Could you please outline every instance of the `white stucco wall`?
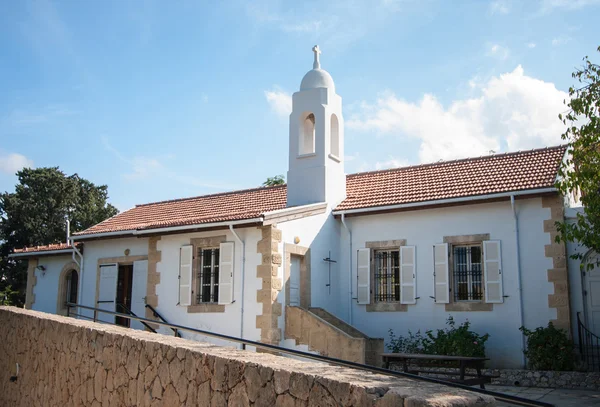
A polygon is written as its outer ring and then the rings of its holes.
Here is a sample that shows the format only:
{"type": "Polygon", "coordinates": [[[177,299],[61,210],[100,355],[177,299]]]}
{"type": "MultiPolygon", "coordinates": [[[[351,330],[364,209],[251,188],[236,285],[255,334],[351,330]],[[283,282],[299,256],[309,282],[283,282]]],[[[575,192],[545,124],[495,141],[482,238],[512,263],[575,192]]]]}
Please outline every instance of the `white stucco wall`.
{"type": "MultiPolygon", "coordinates": [[[[489,333],[491,337],[487,343],[487,351],[493,366],[516,367],[521,366],[522,354],[522,337],[518,329],[520,325],[515,234],[513,216],[509,200],[502,202],[354,217],[347,217],[347,222],[352,231],[353,243],[352,277],[353,291],[356,295],[356,250],[364,247],[367,241],[406,239],[408,245],[415,245],[417,261],[417,304],[408,306],[408,312],[366,312],[366,307],[352,302],[352,324],[370,336],[389,339],[388,329],[393,329],[396,335],[406,335],[409,330],[414,331],[444,328],[446,320],[451,314],[459,324],[467,319],[472,323],[472,329],[482,334],[489,333]],[[495,304],[492,312],[446,312],[444,304],[435,304],[430,297],[433,293],[433,244],[442,243],[444,236],[469,235],[489,232],[491,239],[500,240],[502,249],[503,283],[505,299],[503,304],[495,304]]],[[[552,260],[545,257],[544,245],[551,243],[549,235],[543,232],[543,220],[550,218],[550,210],[541,207],[541,198],[515,201],[519,220],[521,264],[524,298],[524,319],[526,327],[533,328],[547,324],[550,319],[556,318],[556,310],[548,307],[548,294],[553,293],[553,285],[547,282],[547,269],[552,267],[552,260]]],[[[349,321],[348,297],[349,247],[348,234],[343,229],[341,244],[341,261],[338,285],[340,300],[340,317],[349,321]]]]}
{"type": "MultiPolygon", "coordinates": [[[[129,256],[148,255],[148,238],[124,238],[122,239],[110,239],[85,242],[83,254],[84,255],[83,268],[80,278],[80,282],[79,303],[91,307],[96,307],[96,284],[98,265],[99,259],[125,256],[125,250],[129,249],[129,256]]],[[[93,313],[90,311],[81,311],[82,314],[91,317],[93,313]]]]}
{"type": "MultiPolygon", "coordinates": [[[[330,210],[325,213],[278,224],[277,228],[282,231],[282,242],[279,247],[280,253],[284,253],[284,243],[294,244],[294,238],[299,237],[298,245],[310,248],[311,266],[311,306],[324,308],[334,313],[338,312],[339,300],[339,291],[338,284],[339,278],[339,256],[340,224],[331,215],[330,210]],[[338,262],[331,264],[331,291],[327,286],[329,279],[328,263],[323,260],[329,256],[331,251],[331,258],[338,262]]],[[[279,299],[285,305],[285,290],[281,291],[279,299]]],[[[283,278],[283,268],[286,262],[284,257],[279,276],[283,278]]]]}
{"type": "Polygon", "coordinates": [[[60,274],[64,265],[71,261],[71,255],[62,256],[54,256],[40,257],[37,265],[45,267],[45,272],[35,269],[35,275],[37,279],[37,283],[33,288],[33,292],[35,297],[35,301],[32,305],[33,310],[41,311],[51,313],[57,313],[58,295],[60,274]]]}
{"type": "MultiPolygon", "coordinates": [[[[165,319],[170,322],[195,328],[238,337],[241,335],[241,302],[242,287],[241,283],[242,247],[229,230],[216,230],[218,231],[163,236],[158,242],[157,249],[161,251],[161,261],[157,265],[157,270],[160,274],[160,282],[157,286],[158,302],[158,310],[165,319]],[[235,242],[234,275],[234,303],[225,306],[225,313],[187,313],[187,307],[177,306],[179,285],[178,277],[179,269],[179,250],[182,245],[191,244],[189,239],[225,235],[228,241],[235,242]]],[[[261,230],[254,228],[235,229],[241,239],[245,241],[246,247],[244,315],[244,338],[256,341],[260,340],[260,332],[256,327],[256,316],[262,314],[262,305],[256,302],[256,293],[262,286],[262,280],[256,277],[256,268],[261,262],[261,255],[257,253],[257,244],[261,237],[261,230]]],[[[214,343],[226,345],[232,345],[232,343],[183,332],[183,336],[189,339],[204,340],[214,343]]],[[[173,332],[166,330],[161,330],[169,335],[173,332]]]]}

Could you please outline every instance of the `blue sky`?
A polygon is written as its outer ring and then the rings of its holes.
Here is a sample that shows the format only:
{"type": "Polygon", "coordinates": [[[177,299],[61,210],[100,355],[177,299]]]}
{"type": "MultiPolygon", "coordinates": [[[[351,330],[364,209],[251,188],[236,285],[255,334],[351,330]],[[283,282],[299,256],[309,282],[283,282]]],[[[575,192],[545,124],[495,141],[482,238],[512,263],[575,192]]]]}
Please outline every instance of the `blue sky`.
{"type": "Polygon", "coordinates": [[[14,172],[24,166],[58,166],[68,174],[76,172],[96,183],[109,185],[110,201],[123,211],[135,204],[257,186],[269,176],[287,172],[288,118],[291,94],[298,89],[301,78],[312,66],[312,45],[320,44],[322,67],[332,73],[338,93],[343,97],[346,126],[346,169],[347,173],[411,164],[559,144],[562,128],[556,116],[564,107],[565,92],[572,83],[570,74],[586,54],[598,60],[600,0],[461,1],[427,0],[390,0],[169,2],[151,1],[43,1],[7,1],[0,3],[0,191],[13,190],[16,179],[14,172]]]}

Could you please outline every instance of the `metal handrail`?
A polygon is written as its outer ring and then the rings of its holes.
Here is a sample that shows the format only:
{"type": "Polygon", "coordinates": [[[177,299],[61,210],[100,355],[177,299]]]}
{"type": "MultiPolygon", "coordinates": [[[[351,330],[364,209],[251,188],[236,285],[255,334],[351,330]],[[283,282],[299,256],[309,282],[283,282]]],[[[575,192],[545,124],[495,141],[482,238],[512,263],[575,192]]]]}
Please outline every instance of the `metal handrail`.
{"type": "MultiPolygon", "coordinates": [[[[155,317],[162,319],[160,320],[166,323],[167,322],[165,318],[152,306],[149,304],[145,304],[145,307],[150,309],[155,317]]],[[[171,328],[176,336],[179,337],[181,337],[181,335],[177,329],[171,328]]]]}
{"type": "Polygon", "coordinates": [[[158,321],[82,305],[73,303],[67,303],[68,306],[78,308],[94,311],[94,313],[100,312],[112,315],[165,326],[171,328],[217,338],[233,342],[273,351],[284,354],[288,354],[327,363],[395,377],[404,378],[408,378],[419,381],[437,384],[492,396],[497,400],[510,403],[521,406],[531,406],[554,407],[554,405],[549,403],[539,401],[468,386],[459,383],[392,370],[358,363],[282,347],[227,335],[198,329],[171,323],[158,321]]]}
{"type": "Polygon", "coordinates": [[[582,360],[587,366],[587,370],[600,370],[600,337],[588,329],[581,320],[580,312],[577,312],[578,334],[579,349],[582,360]]]}
{"type": "MultiPolygon", "coordinates": [[[[117,307],[121,307],[127,314],[137,317],[137,315],[130,310],[126,305],[121,303],[116,303],[117,307]]],[[[144,326],[149,330],[154,333],[157,333],[157,331],[152,327],[145,322],[141,321],[140,321],[143,326],[144,326]]]]}

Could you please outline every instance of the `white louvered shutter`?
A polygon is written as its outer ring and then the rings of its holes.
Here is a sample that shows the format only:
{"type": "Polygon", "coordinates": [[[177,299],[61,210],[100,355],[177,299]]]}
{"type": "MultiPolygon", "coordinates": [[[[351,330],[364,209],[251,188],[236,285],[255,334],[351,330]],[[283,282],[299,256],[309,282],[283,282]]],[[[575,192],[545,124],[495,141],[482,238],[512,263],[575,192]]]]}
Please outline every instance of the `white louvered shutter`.
{"type": "Polygon", "coordinates": [[[400,246],[400,272],[401,294],[401,304],[416,304],[416,250],[415,246],[400,246]]]}
{"type": "Polygon", "coordinates": [[[449,303],[450,294],[449,291],[449,275],[448,252],[448,244],[446,243],[434,245],[434,298],[436,303],[449,303]]]}
{"type": "Polygon", "coordinates": [[[484,270],[485,292],[485,301],[488,303],[503,303],[502,267],[501,264],[501,248],[500,241],[495,240],[483,241],[483,262],[484,270]]]}
{"type": "Polygon", "coordinates": [[[178,305],[183,306],[187,306],[191,305],[192,293],[192,275],[193,253],[193,245],[185,245],[180,248],[179,280],[179,301],[178,305]]]}
{"type": "Polygon", "coordinates": [[[234,270],[234,242],[225,242],[220,244],[219,265],[219,275],[218,298],[218,304],[229,304],[233,302],[233,292],[234,270]]]}
{"type": "Polygon", "coordinates": [[[370,304],[370,249],[366,248],[357,250],[357,299],[358,304],[370,304]]]}

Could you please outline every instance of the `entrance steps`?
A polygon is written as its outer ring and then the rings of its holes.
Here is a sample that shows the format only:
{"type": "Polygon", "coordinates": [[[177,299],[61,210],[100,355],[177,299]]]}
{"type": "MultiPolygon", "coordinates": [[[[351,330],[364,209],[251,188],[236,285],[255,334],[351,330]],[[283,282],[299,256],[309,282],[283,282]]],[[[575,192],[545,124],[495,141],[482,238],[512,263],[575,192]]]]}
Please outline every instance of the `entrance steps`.
{"type": "Polygon", "coordinates": [[[308,351],[316,352],[321,355],[373,366],[381,366],[381,359],[380,355],[384,350],[383,338],[371,338],[322,308],[311,308],[307,309],[295,306],[286,306],[285,338],[284,344],[292,339],[296,342],[294,348],[299,349],[298,346],[307,346],[308,351]]]}

